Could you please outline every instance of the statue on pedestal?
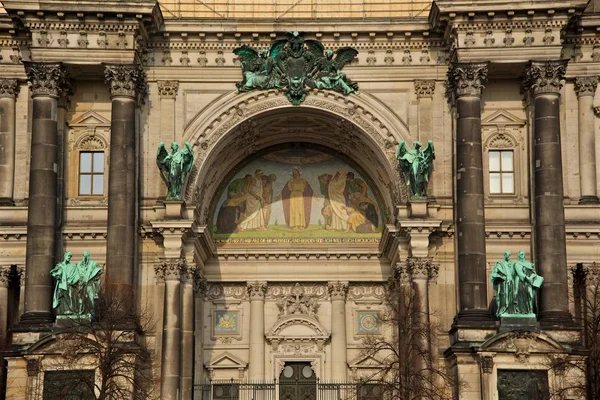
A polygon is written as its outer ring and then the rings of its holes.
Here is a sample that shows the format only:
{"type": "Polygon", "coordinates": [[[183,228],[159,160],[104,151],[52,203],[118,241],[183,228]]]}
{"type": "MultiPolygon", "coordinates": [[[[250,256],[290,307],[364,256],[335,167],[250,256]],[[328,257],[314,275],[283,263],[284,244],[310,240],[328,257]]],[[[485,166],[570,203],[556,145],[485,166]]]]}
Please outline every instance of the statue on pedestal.
{"type": "Polygon", "coordinates": [[[417,200],[426,199],[427,195],[426,191],[433,162],[435,158],[435,153],[433,141],[429,140],[425,148],[421,150],[422,145],[418,140],[413,143],[414,149],[407,149],[404,139],[398,146],[396,156],[408,186],[410,187],[411,195],[410,200],[417,200]]]}
{"type": "Polygon", "coordinates": [[[82,261],[76,264],[71,262],[72,252],[66,252],[63,260],[59,263],[50,271],[50,275],[55,279],[55,286],[53,300],[53,308],[58,316],[89,317],[93,310],[95,300],[98,299],[101,275],[103,271],[99,264],[89,258],[90,253],[85,250],[82,261]]]}
{"type": "Polygon", "coordinates": [[[492,272],[491,279],[495,294],[495,299],[497,308],[496,313],[496,317],[524,317],[535,318],[534,309],[534,305],[537,292],[543,283],[544,279],[535,272],[534,264],[525,259],[525,251],[518,251],[518,259],[515,263],[509,259],[511,254],[508,250],[504,254],[504,259],[496,263],[492,272]]]}
{"type": "Polygon", "coordinates": [[[171,154],[167,151],[163,141],[158,145],[157,162],[162,177],[168,188],[168,194],[166,200],[181,200],[183,185],[185,178],[190,171],[192,167],[194,159],[194,155],[192,147],[189,142],[185,142],[183,149],[179,149],[179,145],[174,141],[171,145],[171,154]]]}

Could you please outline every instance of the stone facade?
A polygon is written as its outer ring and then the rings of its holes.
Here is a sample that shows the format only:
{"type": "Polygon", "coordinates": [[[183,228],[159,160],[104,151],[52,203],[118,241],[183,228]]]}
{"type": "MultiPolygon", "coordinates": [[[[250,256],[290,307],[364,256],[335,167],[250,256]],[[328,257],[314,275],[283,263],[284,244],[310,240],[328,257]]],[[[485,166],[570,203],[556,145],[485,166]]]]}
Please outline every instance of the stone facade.
{"type": "MultiPolygon", "coordinates": [[[[600,2],[592,0],[475,2],[459,0],[415,1],[412,8],[394,10],[394,18],[378,19],[376,6],[356,21],[352,14],[328,15],[321,8],[310,21],[302,12],[276,17],[277,10],[265,10],[274,20],[245,18],[209,21],[184,1],[119,1],[108,6],[70,1],[50,3],[4,0],[0,21],[0,305],[0,334],[8,338],[6,393],[6,399],[39,398],[45,371],[51,370],[58,338],[51,303],[53,283],[48,273],[66,250],[80,255],[85,249],[105,267],[103,286],[127,293],[152,311],[155,327],[144,336],[156,355],[161,399],[192,398],[194,384],[209,380],[278,380],[288,362],[305,362],[322,381],[351,381],[368,375],[378,364],[361,356],[365,336],[394,337],[394,332],[374,322],[383,311],[389,279],[414,287],[424,322],[436,327],[429,347],[437,359],[466,384],[454,388],[459,399],[497,399],[498,373],[504,370],[546,370],[548,356],[582,354],[570,268],[578,264],[589,266],[600,260],[600,163],[600,101],[595,94],[600,74],[600,2]],[[368,234],[283,236],[222,235],[214,227],[229,183],[257,160],[273,160],[278,150],[324,152],[343,161],[365,182],[379,219],[368,234]],[[301,106],[294,106],[277,90],[237,93],[235,83],[241,80],[240,60],[231,51],[244,44],[259,49],[298,29],[332,50],[353,46],[360,54],[343,72],[360,86],[360,93],[346,96],[332,91],[312,89],[301,106]],[[493,301],[490,272],[505,250],[525,250],[545,280],[538,304],[539,329],[532,332],[501,332],[489,308],[493,301]],[[411,202],[396,159],[396,148],[401,141],[434,141],[436,156],[426,202],[411,202]],[[165,202],[167,191],[156,165],[156,150],[160,142],[190,142],[195,156],[181,202],[165,202]],[[81,157],[102,152],[95,170],[87,172],[81,157]],[[497,169],[493,156],[510,153],[511,167],[497,169]]],[[[313,224],[326,227],[324,207],[312,205],[313,224]]],[[[556,390],[564,381],[551,369],[548,383],[556,390]]],[[[279,174],[277,185],[283,186],[290,177],[279,174]]],[[[317,180],[312,181],[314,198],[319,198],[317,180]]],[[[273,227],[286,223],[273,217],[273,227]]]]}

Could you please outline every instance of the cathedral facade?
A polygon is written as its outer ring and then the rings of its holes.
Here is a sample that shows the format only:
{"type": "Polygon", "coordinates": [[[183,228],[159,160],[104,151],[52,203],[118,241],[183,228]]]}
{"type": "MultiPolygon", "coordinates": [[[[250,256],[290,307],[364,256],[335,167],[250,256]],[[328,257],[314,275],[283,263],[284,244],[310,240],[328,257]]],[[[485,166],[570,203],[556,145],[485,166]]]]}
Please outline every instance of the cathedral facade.
{"type": "Polygon", "coordinates": [[[600,277],[600,182],[600,99],[596,94],[600,69],[600,1],[590,0],[464,0],[352,2],[248,2],[124,0],[107,2],[4,0],[0,18],[0,335],[3,339],[1,372],[5,399],[51,399],[50,389],[74,369],[89,371],[92,383],[102,379],[90,357],[66,369],[60,343],[69,340],[57,307],[62,293],[55,268],[70,251],[74,261],[94,259],[100,287],[126,293],[135,309],[151,315],[152,322],[143,333],[123,326],[127,338],[150,349],[156,397],[164,399],[263,398],[241,392],[245,383],[269,398],[312,399],[368,379],[385,366],[386,359],[368,352],[374,340],[398,342],[398,328],[387,323],[390,285],[409,287],[422,324],[432,331],[421,340],[435,366],[451,378],[450,396],[461,399],[511,399],[525,392],[540,400],[551,393],[585,399],[585,368],[561,368],[557,361],[586,365],[585,294],[600,277]],[[535,300],[527,318],[498,319],[494,267],[510,251],[515,256],[522,250],[544,283],[527,287],[535,300]],[[399,159],[399,154],[431,154],[423,196],[399,159]],[[287,381],[304,381],[302,394],[278,387],[287,381]]]}

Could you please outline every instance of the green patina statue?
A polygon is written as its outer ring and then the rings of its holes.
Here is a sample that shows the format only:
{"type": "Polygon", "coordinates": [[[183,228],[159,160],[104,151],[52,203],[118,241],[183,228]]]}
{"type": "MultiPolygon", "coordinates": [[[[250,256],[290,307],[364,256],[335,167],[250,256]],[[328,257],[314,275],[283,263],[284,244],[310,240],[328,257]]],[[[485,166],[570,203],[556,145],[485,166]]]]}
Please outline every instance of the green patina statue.
{"type": "Polygon", "coordinates": [[[49,273],[55,280],[55,286],[53,298],[53,308],[58,316],[81,317],[89,317],[93,310],[95,300],[98,299],[100,287],[100,279],[103,271],[99,264],[89,258],[89,252],[84,251],[82,261],[76,264],[71,262],[72,252],[66,252],[62,261],[55,266],[49,273]]]}
{"type": "Polygon", "coordinates": [[[429,140],[425,148],[421,150],[422,144],[418,141],[413,142],[414,149],[407,149],[404,139],[398,146],[396,156],[399,162],[400,167],[404,175],[407,184],[410,188],[411,194],[410,200],[418,200],[427,198],[427,186],[433,163],[435,156],[435,150],[433,145],[433,141],[429,140]]]}
{"type": "Polygon", "coordinates": [[[190,143],[186,142],[181,150],[178,144],[174,142],[171,145],[172,152],[170,154],[166,149],[163,141],[158,145],[157,162],[162,177],[168,188],[168,193],[166,200],[182,200],[182,191],[185,178],[190,171],[192,167],[194,159],[194,154],[190,143]]]}
{"type": "Polygon", "coordinates": [[[518,260],[514,262],[510,260],[511,253],[507,250],[504,254],[504,259],[496,263],[492,272],[491,279],[494,288],[496,304],[497,307],[496,312],[497,317],[530,317],[535,318],[534,307],[537,292],[545,279],[535,272],[534,264],[526,260],[524,251],[518,251],[518,260]]]}
{"type": "Polygon", "coordinates": [[[309,89],[333,90],[346,95],[358,92],[358,84],[348,79],[341,69],[358,56],[358,51],[350,47],[342,47],[335,51],[325,50],[323,45],[318,40],[304,40],[303,35],[298,32],[288,33],[288,38],[275,41],[269,49],[263,48],[258,52],[254,49],[246,45],[236,48],[233,52],[240,58],[243,75],[243,80],[236,84],[239,92],[245,92],[253,90],[279,89],[284,90],[289,101],[295,105],[301,104],[305,99],[309,89]]]}

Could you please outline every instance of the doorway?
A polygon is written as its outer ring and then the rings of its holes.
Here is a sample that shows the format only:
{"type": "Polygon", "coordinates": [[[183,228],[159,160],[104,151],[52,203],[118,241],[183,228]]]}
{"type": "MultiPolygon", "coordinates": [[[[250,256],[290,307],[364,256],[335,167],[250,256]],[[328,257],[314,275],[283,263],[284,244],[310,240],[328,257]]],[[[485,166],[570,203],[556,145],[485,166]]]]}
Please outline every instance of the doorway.
{"type": "Polygon", "coordinates": [[[317,381],[316,376],[311,366],[310,362],[286,362],[279,378],[279,400],[316,400],[316,387],[317,381]]]}

